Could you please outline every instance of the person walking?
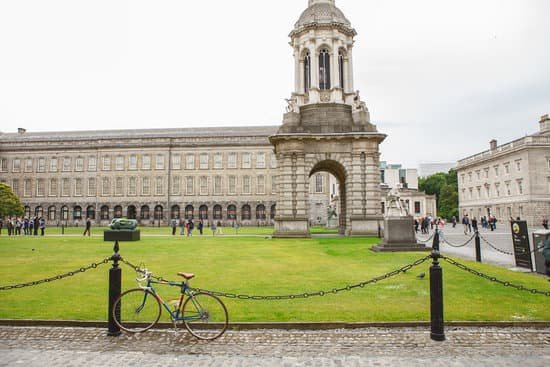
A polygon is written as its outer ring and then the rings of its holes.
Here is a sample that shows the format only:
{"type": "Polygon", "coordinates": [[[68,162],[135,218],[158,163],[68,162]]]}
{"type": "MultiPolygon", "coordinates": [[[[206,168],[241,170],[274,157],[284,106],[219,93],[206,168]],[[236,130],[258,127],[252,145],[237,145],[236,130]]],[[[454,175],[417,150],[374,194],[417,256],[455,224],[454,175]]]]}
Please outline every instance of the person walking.
{"type": "Polygon", "coordinates": [[[88,216],[88,218],[86,218],[85,227],[85,232],[84,230],[83,236],[86,236],[86,233],[89,236],[91,236],[91,220],[88,216]]]}
{"type": "Polygon", "coordinates": [[[40,235],[40,236],[44,236],[45,232],[46,222],[44,218],[42,217],[40,217],[39,221],[40,235]]]}
{"type": "Polygon", "coordinates": [[[38,231],[40,223],[40,220],[36,215],[33,219],[33,235],[36,236],[38,235],[38,231]]]}
{"type": "Polygon", "coordinates": [[[204,224],[202,219],[200,219],[197,227],[198,227],[199,232],[202,237],[203,234],[203,230],[204,224]]]}
{"type": "Polygon", "coordinates": [[[173,237],[176,233],[177,224],[177,220],[175,217],[171,219],[171,223],[172,233],[173,237]]]}
{"type": "Polygon", "coordinates": [[[192,236],[192,233],[194,228],[194,224],[191,218],[188,223],[187,234],[188,237],[192,236]]]}
{"type": "Polygon", "coordinates": [[[475,216],[472,220],[471,224],[472,228],[474,231],[475,232],[479,231],[478,230],[478,222],[475,216]]]}
{"type": "MultiPolygon", "coordinates": [[[[463,217],[462,222],[464,229],[464,234],[466,235],[468,232],[470,226],[469,217],[468,219],[468,214],[465,214],[463,217]]],[[[470,230],[471,232],[471,229],[470,230]]]]}
{"type": "Polygon", "coordinates": [[[455,228],[457,223],[457,220],[455,216],[453,215],[451,220],[452,222],[452,227],[455,228]]]}
{"type": "Polygon", "coordinates": [[[185,233],[185,222],[183,218],[180,218],[179,221],[178,226],[179,224],[180,230],[180,234],[182,237],[185,233]]]}

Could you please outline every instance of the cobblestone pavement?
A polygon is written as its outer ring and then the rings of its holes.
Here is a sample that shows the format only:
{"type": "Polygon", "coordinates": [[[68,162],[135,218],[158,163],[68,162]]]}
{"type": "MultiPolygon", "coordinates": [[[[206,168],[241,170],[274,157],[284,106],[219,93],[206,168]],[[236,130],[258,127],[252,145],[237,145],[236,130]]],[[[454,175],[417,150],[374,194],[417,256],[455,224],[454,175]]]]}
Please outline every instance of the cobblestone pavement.
{"type": "Polygon", "coordinates": [[[0,327],[0,366],[137,366],[214,366],[229,367],[316,366],[333,367],[376,366],[517,366],[550,366],[550,329],[498,328],[450,328],[446,330],[447,342],[431,342],[429,330],[425,328],[373,328],[317,331],[275,330],[228,331],[221,339],[211,342],[197,341],[183,331],[177,333],[171,330],[156,330],[136,335],[107,336],[105,329],[84,328],[0,327]]]}

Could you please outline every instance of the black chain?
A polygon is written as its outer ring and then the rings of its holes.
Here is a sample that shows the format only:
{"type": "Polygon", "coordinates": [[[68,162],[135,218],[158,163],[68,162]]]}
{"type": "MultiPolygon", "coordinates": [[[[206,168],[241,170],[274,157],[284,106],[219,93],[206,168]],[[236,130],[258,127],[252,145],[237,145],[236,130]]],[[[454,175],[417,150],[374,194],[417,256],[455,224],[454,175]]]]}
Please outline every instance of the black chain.
{"type": "Polygon", "coordinates": [[[30,282],[17,284],[13,285],[0,286],[0,291],[23,288],[37,285],[63,279],[69,277],[76,275],[80,273],[83,273],[91,269],[94,269],[101,265],[109,262],[112,258],[107,258],[98,263],[93,263],[86,267],[82,267],[76,270],[48,278],[30,282]]]}
{"type": "Polygon", "coordinates": [[[373,278],[369,280],[339,288],[334,288],[330,290],[321,291],[310,293],[308,292],[300,294],[263,296],[259,295],[251,295],[239,294],[215,291],[198,288],[193,288],[194,291],[208,293],[216,296],[244,300],[287,300],[302,299],[319,296],[323,296],[333,294],[337,294],[341,292],[348,291],[358,288],[363,288],[368,285],[377,283],[378,282],[395,276],[401,273],[404,273],[413,268],[431,259],[431,255],[420,259],[412,263],[378,277],[373,278]]]}
{"type": "Polygon", "coordinates": [[[455,244],[452,243],[447,240],[444,235],[440,230],[440,234],[441,242],[443,242],[453,247],[457,248],[464,247],[470,243],[475,237],[475,235],[473,235],[464,243],[459,245],[455,244]]]}
{"type": "MultiPolygon", "coordinates": [[[[496,251],[507,255],[514,256],[515,256],[515,252],[509,252],[498,248],[490,242],[487,239],[480,235],[480,238],[492,248],[496,251]]],[[[518,254],[524,255],[529,254],[529,255],[539,250],[544,248],[544,245],[541,245],[541,246],[534,249],[528,252],[522,249],[520,253],[518,254]]]]}
{"type": "Polygon", "coordinates": [[[529,292],[533,294],[539,294],[547,296],[550,296],[550,291],[541,291],[533,288],[529,288],[522,286],[513,284],[509,282],[500,280],[495,277],[487,275],[476,270],[468,267],[460,263],[459,263],[452,259],[445,256],[441,256],[442,259],[451,264],[461,269],[477,276],[483,278],[492,282],[495,282],[502,285],[506,287],[511,287],[521,291],[525,291],[529,292]]]}
{"type": "Polygon", "coordinates": [[[431,241],[435,234],[435,231],[428,239],[424,240],[420,239],[417,237],[417,242],[423,243],[427,243],[431,241]]]}

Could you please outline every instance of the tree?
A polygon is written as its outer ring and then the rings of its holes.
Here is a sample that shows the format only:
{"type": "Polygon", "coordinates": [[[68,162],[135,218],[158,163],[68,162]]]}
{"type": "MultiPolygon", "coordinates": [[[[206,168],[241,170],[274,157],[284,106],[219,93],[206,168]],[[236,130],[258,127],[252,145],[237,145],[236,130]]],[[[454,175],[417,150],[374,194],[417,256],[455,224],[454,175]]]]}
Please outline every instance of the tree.
{"type": "Polygon", "coordinates": [[[437,173],[428,177],[419,179],[419,189],[430,195],[436,195],[437,209],[440,217],[449,219],[453,216],[458,217],[458,178],[456,170],[452,169],[447,173],[437,173]]]}
{"type": "Polygon", "coordinates": [[[13,191],[11,187],[4,183],[0,183],[0,218],[8,216],[22,216],[24,213],[24,209],[18,197],[13,191]]]}

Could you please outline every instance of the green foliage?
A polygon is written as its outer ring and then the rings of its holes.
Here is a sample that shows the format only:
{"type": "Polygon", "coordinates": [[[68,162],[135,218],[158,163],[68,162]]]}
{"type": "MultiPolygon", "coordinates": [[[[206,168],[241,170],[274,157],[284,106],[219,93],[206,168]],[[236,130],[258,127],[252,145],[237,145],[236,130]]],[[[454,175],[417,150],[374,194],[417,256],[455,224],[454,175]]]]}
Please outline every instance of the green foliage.
{"type": "Polygon", "coordinates": [[[453,216],[458,217],[458,178],[456,170],[452,169],[447,173],[437,173],[428,177],[419,179],[419,189],[430,195],[436,195],[438,215],[443,218],[449,219],[453,216]]]}
{"type": "Polygon", "coordinates": [[[24,209],[19,199],[12,190],[12,188],[6,184],[0,182],[0,218],[4,217],[13,216],[20,216],[24,214],[24,209]]]}

